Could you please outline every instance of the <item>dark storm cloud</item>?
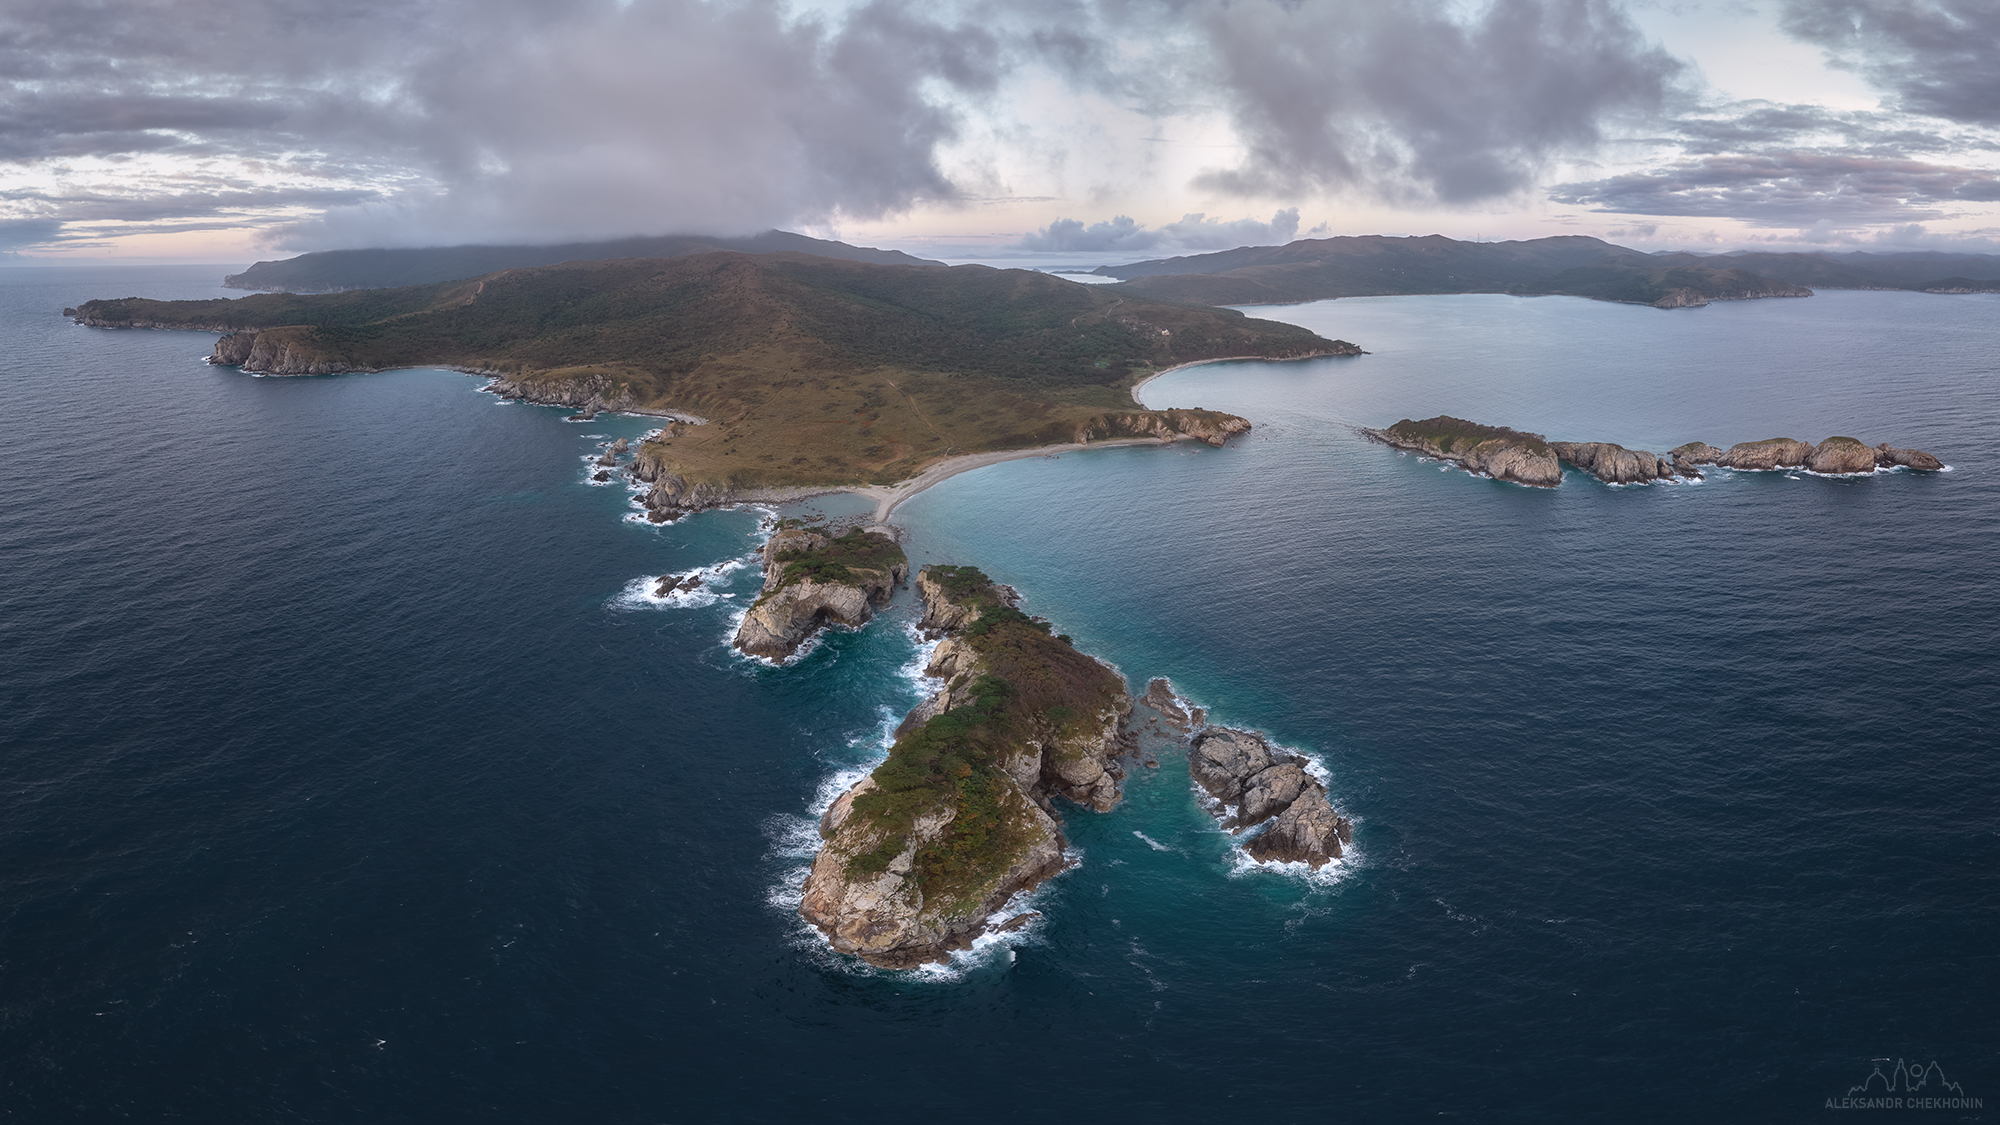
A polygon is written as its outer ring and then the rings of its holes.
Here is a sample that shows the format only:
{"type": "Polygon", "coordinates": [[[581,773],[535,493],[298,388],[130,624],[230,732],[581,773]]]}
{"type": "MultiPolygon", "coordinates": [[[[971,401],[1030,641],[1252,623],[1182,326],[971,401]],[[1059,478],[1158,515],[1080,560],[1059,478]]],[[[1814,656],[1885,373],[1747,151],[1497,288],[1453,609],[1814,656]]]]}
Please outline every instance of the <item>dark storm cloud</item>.
{"type": "Polygon", "coordinates": [[[1594,182],[1559,185],[1550,194],[1554,201],[1610,213],[1740,219],[1757,226],[1798,228],[1820,223],[1847,226],[1899,223],[1943,217],[1953,205],[2000,201],[2000,173],[1906,159],[1816,152],[1766,152],[1753,154],[1707,156],[1648,171],[1616,176],[1594,182]]]}
{"type": "Polygon", "coordinates": [[[1239,165],[1207,174],[1200,183],[1217,191],[1268,196],[1357,187],[1394,199],[1463,203],[1506,195],[1527,187],[1553,158],[1592,150],[1602,138],[1607,118],[1659,108],[1682,64],[1647,42],[1620,8],[1606,0],[1498,0],[1467,18],[1459,5],[1429,0],[1334,0],[1302,5],[1253,0],[1208,6],[1198,16],[1200,31],[1212,47],[1215,84],[1248,150],[1239,165]]]}
{"type": "MultiPolygon", "coordinates": [[[[829,19],[788,17],[777,0],[569,0],[441,0],[428,4],[279,0],[110,0],[0,11],[0,162],[222,157],[263,161],[272,175],[340,176],[362,181],[374,203],[334,207],[298,234],[320,244],[461,241],[469,237],[551,239],[677,230],[744,230],[835,215],[871,217],[956,193],[934,157],[958,126],[950,98],[990,93],[1001,74],[1002,47],[985,27],[939,18],[900,0],[876,0],[829,19]]],[[[135,171],[136,195],[156,199],[159,189],[135,171]]]]}
{"type": "Polygon", "coordinates": [[[1087,252],[1206,251],[1248,245],[1267,245],[1291,242],[1296,235],[1300,221],[1297,207],[1278,211],[1268,223],[1253,219],[1226,221],[1208,218],[1204,213],[1188,213],[1179,221],[1151,229],[1124,215],[1087,225],[1073,219],[1059,219],[1021,239],[1016,245],[1022,249],[1045,252],[1087,252]]]}
{"type": "Polygon", "coordinates": [[[1790,35],[1823,48],[1832,62],[1856,72],[1891,96],[1899,109],[1968,124],[2000,126],[2000,4],[1990,0],[1784,0],[1780,24],[1790,35]]]}
{"type": "MultiPolygon", "coordinates": [[[[1668,124],[1662,108],[1687,102],[1680,64],[1645,39],[1614,0],[864,0],[814,15],[777,0],[98,0],[57,4],[0,0],[0,179],[37,185],[36,198],[0,198],[0,220],[59,239],[99,231],[46,224],[225,221],[285,228],[288,247],[561,240],[673,231],[744,232],[768,226],[890,216],[919,203],[969,198],[939,165],[942,148],[968,136],[1019,77],[1049,74],[1157,119],[1221,113],[1242,143],[1242,154],[1200,176],[1194,186],[1220,195],[1276,201],[1342,191],[1408,204],[1466,204],[1520,193],[1557,160],[1591,155],[1608,136],[1654,132],[1696,158],[1638,178],[1647,183],[1699,179],[1721,157],[1797,163],[1781,154],[1840,149],[1876,160],[1962,160],[1963,140],[1889,113],[1833,115],[1815,107],[1739,104],[1668,124]]],[[[1965,53],[1991,55],[1992,1],[1829,2],[1788,8],[1788,25],[1916,101],[1976,122],[1983,76],[1965,53]]],[[[1160,228],[1063,220],[1028,237],[1036,246],[1203,249],[1293,237],[1269,223],[1189,217],[1160,228]]],[[[1733,187],[1706,198],[1739,200],[1760,215],[1793,207],[1794,195],[1733,187]]],[[[1041,153],[1078,142],[995,117],[996,136],[1013,129],[1041,153]]],[[[1637,203],[1640,186],[1571,185],[1567,194],[1637,203]]],[[[1694,198],[1692,187],[1652,191],[1663,202],[1694,198]]],[[[1819,184],[1827,174],[1801,172],[1772,182],[1819,184]]]]}

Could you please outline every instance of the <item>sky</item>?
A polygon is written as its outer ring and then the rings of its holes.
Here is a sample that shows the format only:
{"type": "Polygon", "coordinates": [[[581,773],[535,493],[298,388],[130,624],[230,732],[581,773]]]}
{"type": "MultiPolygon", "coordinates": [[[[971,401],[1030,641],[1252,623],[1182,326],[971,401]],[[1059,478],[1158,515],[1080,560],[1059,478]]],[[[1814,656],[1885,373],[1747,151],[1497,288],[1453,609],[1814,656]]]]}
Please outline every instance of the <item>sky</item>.
{"type": "Polygon", "coordinates": [[[774,227],[954,260],[1123,261],[1331,235],[1435,233],[1484,241],[1585,233],[1643,249],[2000,249],[2000,0],[825,0],[0,0],[0,253],[17,259],[248,262],[322,249],[569,241],[669,233],[743,234],[774,227]]]}

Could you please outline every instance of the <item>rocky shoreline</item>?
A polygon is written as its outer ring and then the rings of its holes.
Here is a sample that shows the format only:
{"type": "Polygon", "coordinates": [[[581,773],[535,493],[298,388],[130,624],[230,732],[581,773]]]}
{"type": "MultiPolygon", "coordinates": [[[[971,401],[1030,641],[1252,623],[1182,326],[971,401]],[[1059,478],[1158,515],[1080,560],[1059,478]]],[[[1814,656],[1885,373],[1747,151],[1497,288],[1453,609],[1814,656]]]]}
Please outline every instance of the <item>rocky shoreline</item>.
{"type": "Polygon", "coordinates": [[[1703,479],[1703,466],[1748,471],[1802,470],[1825,475],[1861,475],[1898,467],[1927,472],[1943,470],[1944,462],[1928,452],[1882,445],[1870,446],[1856,438],[1834,435],[1815,445],[1786,437],[1738,443],[1726,451],[1698,440],[1676,447],[1665,458],[1645,450],[1630,450],[1614,443],[1550,441],[1541,435],[1441,416],[1421,421],[1405,419],[1384,430],[1362,429],[1361,434],[1381,443],[1458,465],[1475,474],[1536,487],[1554,488],[1562,482],[1565,463],[1605,483],[1620,485],[1703,479]]]}

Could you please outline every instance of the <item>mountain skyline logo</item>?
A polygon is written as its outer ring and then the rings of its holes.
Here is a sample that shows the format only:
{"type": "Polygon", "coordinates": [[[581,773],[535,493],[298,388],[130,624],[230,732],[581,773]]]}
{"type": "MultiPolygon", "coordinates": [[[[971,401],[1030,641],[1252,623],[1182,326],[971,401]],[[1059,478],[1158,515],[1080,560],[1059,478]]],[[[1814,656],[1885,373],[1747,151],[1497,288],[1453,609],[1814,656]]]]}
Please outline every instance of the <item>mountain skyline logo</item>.
{"type": "Polygon", "coordinates": [[[1911,1069],[1899,1058],[1894,1069],[1885,1075],[1882,1068],[1889,1060],[1885,1058],[1873,1059],[1875,1069],[1861,1085],[1849,1087],[1847,1097],[1862,1097],[1878,1094],[1933,1092],[1940,1096],[1948,1095],[1962,1098],[1964,1094],[1960,1084],[1948,1081],[1935,1059],[1925,1068],[1911,1069]]]}
{"type": "Polygon", "coordinates": [[[1873,1058],[1873,1069],[1862,1083],[1849,1087],[1843,1097],[1826,1099],[1824,1108],[1834,1110],[1983,1110],[1983,1099],[1966,1096],[1962,1086],[1948,1078],[1937,1061],[1933,1060],[1926,1065],[1912,1065],[1898,1057],[1889,1068],[1890,1058],[1873,1058]]]}

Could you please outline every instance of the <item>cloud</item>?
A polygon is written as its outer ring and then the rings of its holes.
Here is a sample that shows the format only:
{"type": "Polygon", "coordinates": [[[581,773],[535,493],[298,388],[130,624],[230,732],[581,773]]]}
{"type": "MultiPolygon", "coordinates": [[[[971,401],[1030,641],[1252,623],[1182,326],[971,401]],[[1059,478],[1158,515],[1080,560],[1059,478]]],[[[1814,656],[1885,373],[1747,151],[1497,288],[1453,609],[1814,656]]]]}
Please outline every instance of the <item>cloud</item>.
{"type": "Polygon", "coordinates": [[[1853,71],[1894,98],[1898,109],[1967,124],[2000,126],[2000,7],[1991,0],[1784,0],[1779,25],[1790,35],[1823,48],[1830,62],[1853,71]]]}
{"type": "Polygon", "coordinates": [[[1204,5],[1196,19],[1211,50],[1210,76],[1247,150],[1239,163],[1203,174],[1197,186],[1231,194],[1266,197],[1352,189],[1402,202],[1466,203],[1508,195],[1529,187],[1551,160],[1595,149],[1612,117],[1653,112],[1660,107],[1683,65],[1646,40],[1620,7],[1608,0],[1495,0],[1465,17],[1464,6],[1437,0],[1327,0],[1311,4],[1248,0],[1204,5]]]}
{"type": "Polygon", "coordinates": [[[1230,221],[1212,219],[1203,213],[1189,213],[1177,222],[1150,229],[1123,215],[1087,225],[1077,220],[1059,219],[1021,239],[1016,245],[1019,249],[1047,252],[1110,253],[1158,250],[1215,250],[1247,245],[1270,245],[1291,242],[1296,236],[1300,221],[1297,207],[1276,211],[1269,223],[1249,218],[1230,221]]]}
{"type": "MultiPolygon", "coordinates": [[[[916,207],[1064,190],[1010,179],[1023,166],[1092,165],[1052,179],[1088,185],[1088,200],[1161,190],[1147,156],[1106,167],[1080,151],[1133,120],[1218,145],[1207,169],[1180,164],[1168,189],[1278,204],[1337,195],[1409,207],[1462,206],[1521,195],[1561,162],[1595,157],[1609,140],[1649,135],[1680,155],[1656,170],[1560,189],[1595,206],[1741,207],[1763,217],[1822,201],[1840,215],[1928,216],[1983,191],[1976,173],[1942,187],[2000,114],[1994,0],[1786,0],[1785,24],[1929,116],[1734,102],[1669,121],[1662,113],[1692,101],[1685,67],[1645,37],[1614,0],[688,0],[92,0],[88,3],[0,5],[0,219],[15,238],[106,238],[123,224],[231,224],[265,231],[286,249],[581,239],[679,231],[723,234],[890,218],[916,207]],[[1108,108],[1067,131],[1035,114],[1054,98],[1108,108]],[[1831,173],[1806,165],[1813,152],[1878,162],[1821,193],[1831,173]],[[1718,169],[1768,165],[1765,188],[1718,169]],[[1900,177],[1922,189],[1901,198],[1873,185],[1900,177]],[[1883,171],[1901,161],[1948,170],[1943,176],[1883,171]]],[[[1022,247],[1108,253],[1212,249],[1296,238],[1296,211],[1266,221],[1189,215],[1174,223],[1060,220],[1028,236],[1022,247]]]]}
{"type": "Polygon", "coordinates": [[[1918,153],[1947,153],[1994,146],[1991,140],[1972,131],[1925,128],[1908,116],[1879,111],[1837,110],[1815,105],[1775,103],[1760,99],[1710,104],[1672,123],[1669,141],[1694,154],[1754,151],[1764,148],[1817,148],[1873,155],[1903,156],[1918,153]]]}
{"type": "Polygon", "coordinates": [[[1553,201],[1608,213],[1741,219],[1755,226],[1804,228],[1820,222],[1845,227],[1908,222],[1945,217],[1954,206],[2000,201],[2000,173],[1908,159],[1805,151],[1705,156],[1650,170],[1590,182],[1558,185],[1550,191],[1553,201]]]}
{"type": "Polygon", "coordinates": [[[957,135],[956,98],[992,92],[1007,63],[994,33],[900,0],[873,0],[831,15],[793,15],[781,0],[434,0],[423,5],[372,0],[111,0],[89,5],[11,6],[0,25],[0,158],[18,168],[1,182],[62,180],[65,162],[161,160],[283,164],[287,173],[338,179],[349,196],[289,231],[296,245],[432,244],[473,239],[553,240],[679,230],[738,233],[776,224],[877,217],[958,192],[936,163],[937,148],[957,135]]]}
{"type": "Polygon", "coordinates": [[[1120,215],[1110,220],[1086,225],[1078,220],[1059,218],[1048,225],[1023,237],[1016,245],[1022,249],[1046,252],[1110,252],[1150,250],[1160,244],[1160,232],[1147,229],[1128,216],[1120,215]]]}

